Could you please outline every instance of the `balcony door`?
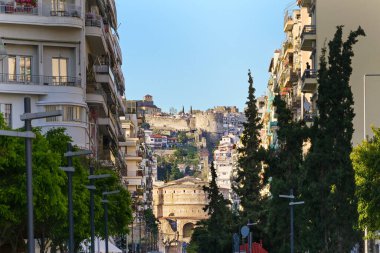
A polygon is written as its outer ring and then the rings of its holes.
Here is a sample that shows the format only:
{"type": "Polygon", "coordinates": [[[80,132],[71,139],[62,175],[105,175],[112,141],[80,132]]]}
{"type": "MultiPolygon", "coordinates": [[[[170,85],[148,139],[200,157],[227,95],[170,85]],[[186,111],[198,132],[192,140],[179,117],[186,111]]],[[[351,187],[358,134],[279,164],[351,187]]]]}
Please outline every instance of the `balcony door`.
{"type": "Polygon", "coordinates": [[[8,59],[8,77],[9,81],[20,82],[31,82],[31,66],[32,58],[29,56],[9,56],[8,59]]]}
{"type": "Polygon", "coordinates": [[[52,58],[52,81],[54,85],[63,85],[67,84],[68,80],[67,74],[68,70],[68,59],[66,58],[52,58]]]}
{"type": "Polygon", "coordinates": [[[66,16],[68,15],[66,7],[66,0],[51,0],[51,15],[54,16],[66,16]]]}

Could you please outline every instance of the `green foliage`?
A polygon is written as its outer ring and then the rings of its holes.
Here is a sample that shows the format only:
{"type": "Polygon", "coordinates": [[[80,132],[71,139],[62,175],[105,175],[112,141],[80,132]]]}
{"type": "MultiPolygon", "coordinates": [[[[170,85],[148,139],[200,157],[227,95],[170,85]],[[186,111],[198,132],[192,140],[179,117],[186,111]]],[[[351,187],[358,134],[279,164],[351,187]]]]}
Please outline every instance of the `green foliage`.
{"type": "Polygon", "coordinates": [[[351,158],[355,172],[356,190],[356,195],[358,199],[359,226],[363,231],[366,227],[370,238],[378,238],[375,232],[380,230],[380,180],[380,128],[373,128],[374,135],[373,138],[368,141],[364,141],[354,149],[351,154],[351,158]]]}
{"type": "MultiPolygon", "coordinates": [[[[49,130],[45,136],[41,134],[39,129],[34,129],[36,136],[32,145],[33,179],[35,234],[43,251],[50,240],[53,247],[62,247],[67,242],[68,234],[67,199],[67,176],[58,166],[67,166],[67,159],[62,155],[66,152],[67,144],[72,140],[65,133],[63,128],[49,130]]],[[[25,159],[25,146],[23,138],[6,137],[0,136],[0,244],[0,248],[6,244],[11,245],[14,252],[24,244],[23,240],[26,236],[26,182],[25,159]]],[[[88,185],[88,160],[81,158],[74,158],[73,163],[76,170],[73,176],[73,197],[75,232],[74,237],[76,250],[78,249],[80,242],[90,237],[89,210],[89,191],[83,186],[88,185]]],[[[108,170],[106,173],[112,173],[113,177],[107,180],[107,186],[99,187],[99,191],[108,188],[121,190],[119,195],[112,198],[109,208],[110,213],[109,230],[110,235],[125,234],[128,230],[128,225],[131,221],[130,197],[128,192],[123,188],[117,174],[108,170]]],[[[103,210],[100,205],[101,193],[96,195],[96,205],[95,209],[97,229],[97,234],[101,235],[103,231],[103,210]]],[[[6,129],[4,121],[0,114],[0,129],[6,129]]]]}
{"type": "MultiPolygon", "coordinates": [[[[163,157],[159,156],[158,163],[158,180],[168,181],[169,180],[173,180],[181,178],[185,176],[185,174],[179,171],[178,166],[179,164],[183,164],[187,167],[193,166],[193,168],[197,168],[199,164],[199,159],[200,161],[198,150],[195,146],[187,144],[183,146],[177,147],[174,152],[173,156],[167,156],[163,157]]],[[[187,172],[186,175],[190,175],[187,172]]]]}
{"type": "MultiPolygon", "coordinates": [[[[265,172],[265,178],[270,186],[270,193],[271,197],[267,199],[266,208],[266,233],[270,241],[270,245],[266,245],[270,251],[282,253],[289,251],[289,212],[288,201],[278,198],[279,194],[288,194],[290,189],[293,189],[296,196],[298,192],[298,178],[300,171],[300,167],[303,161],[302,152],[303,141],[307,138],[307,130],[302,122],[296,122],[292,121],[292,113],[286,106],[286,104],[278,94],[274,100],[278,122],[277,139],[278,143],[277,147],[269,150],[267,161],[268,168],[265,172]]],[[[297,242],[298,233],[296,233],[295,240],[297,242]]],[[[295,222],[296,225],[300,224],[295,222]]],[[[297,226],[295,230],[297,231],[297,226]]]]}
{"type": "Polygon", "coordinates": [[[176,180],[184,177],[184,174],[180,171],[178,167],[176,167],[172,169],[171,172],[169,179],[170,180],[176,180]]]}
{"type": "Polygon", "coordinates": [[[319,110],[319,116],[313,125],[312,146],[303,166],[301,194],[306,203],[303,207],[304,215],[307,219],[303,220],[302,229],[302,247],[313,252],[349,252],[358,240],[356,229],[358,219],[357,208],[357,201],[355,195],[354,171],[349,157],[352,149],[351,142],[353,131],[352,121],[354,116],[353,107],[353,96],[349,84],[349,80],[352,72],[351,61],[353,54],[352,47],[357,41],[357,36],[364,36],[364,32],[359,26],[358,30],[350,33],[347,41],[342,42],[342,26],[338,26],[333,40],[328,43],[329,49],[328,63],[326,60],[326,49],[322,50],[318,75],[318,95],[317,106],[319,110]]]}
{"type": "Polygon", "coordinates": [[[261,178],[261,175],[263,171],[262,166],[262,162],[264,157],[265,151],[260,147],[259,132],[262,127],[258,113],[255,96],[254,95],[255,90],[253,86],[253,82],[250,71],[248,74],[249,78],[249,82],[248,99],[246,103],[247,107],[245,111],[245,115],[247,120],[244,124],[244,130],[241,138],[242,146],[238,151],[240,155],[238,162],[239,167],[237,171],[237,176],[235,179],[236,183],[234,190],[240,198],[243,209],[241,223],[240,225],[247,224],[248,220],[259,223],[255,229],[257,235],[261,236],[262,226],[262,214],[263,210],[262,199],[260,192],[263,186],[261,178]]]}
{"type": "Polygon", "coordinates": [[[186,250],[189,252],[212,253],[229,252],[233,246],[231,245],[232,237],[231,229],[232,223],[232,214],[228,206],[230,204],[228,200],[225,200],[223,196],[219,191],[216,181],[217,175],[212,162],[210,170],[212,178],[209,186],[204,186],[203,188],[209,200],[208,205],[205,206],[204,210],[208,212],[209,218],[198,223],[198,225],[194,231],[189,248],[186,250]]]}
{"type": "Polygon", "coordinates": [[[178,142],[184,144],[186,144],[188,142],[188,138],[186,134],[186,132],[179,132],[177,138],[178,142]]]}

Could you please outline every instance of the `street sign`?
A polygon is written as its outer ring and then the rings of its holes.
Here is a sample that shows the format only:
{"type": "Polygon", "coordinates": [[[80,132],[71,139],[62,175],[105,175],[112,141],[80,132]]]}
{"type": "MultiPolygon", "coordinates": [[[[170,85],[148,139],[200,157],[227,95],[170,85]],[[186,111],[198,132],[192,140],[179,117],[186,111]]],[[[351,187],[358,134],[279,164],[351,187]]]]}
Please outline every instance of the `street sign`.
{"type": "Polygon", "coordinates": [[[250,231],[248,226],[243,226],[241,229],[241,233],[243,238],[246,238],[248,236],[249,232],[250,231]]]}

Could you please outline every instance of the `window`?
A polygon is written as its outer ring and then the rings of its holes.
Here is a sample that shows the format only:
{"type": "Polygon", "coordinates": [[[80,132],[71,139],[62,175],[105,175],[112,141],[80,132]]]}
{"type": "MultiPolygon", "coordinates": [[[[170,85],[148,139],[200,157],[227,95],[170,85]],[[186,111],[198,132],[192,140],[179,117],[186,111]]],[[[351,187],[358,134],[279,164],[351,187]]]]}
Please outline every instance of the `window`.
{"type": "Polygon", "coordinates": [[[16,56],[11,56],[9,57],[8,58],[8,66],[9,80],[12,81],[16,81],[16,56]]]}
{"type": "Polygon", "coordinates": [[[2,113],[3,117],[5,122],[8,127],[12,128],[12,104],[0,104],[0,113],[2,113]]]}
{"type": "MultiPolygon", "coordinates": [[[[47,105],[49,106],[45,106],[46,113],[47,112],[54,111],[59,109],[58,106],[52,105],[47,105]]],[[[54,122],[59,121],[58,118],[60,116],[56,116],[54,117],[50,117],[46,118],[46,122],[54,122]]]]}
{"type": "Polygon", "coordinates": [[[85,110],[83,107],[75,106],[61,105],[63,106],[57,105],[49,105],[44,107],[47,112],[49,111],[62,110],[63,110],[63,116],[59,116],[46,118],[46,121],[49,122],[63,121],[68,122],[85,122],[84,114],[84,110],[85,110]]]}
{"type": "Polygon", "coordinates": [[[65,11],[65,6],[66,0],[51,0],[51,4],[52,8],[51,9],[52,11],[52,15],[58,15],[58,13],[60,14],[65,11]]]}
{"type": "Polygon", "coordinates": [[[30,56],[9,56],[8,59],[8,77],[9,81],[26,82],[30,82],[31,80],[31,62],[32,60],[30,56]]]}
{"type": "Polygon", "coordinates": [[[60,85],[63,83],[67,83],[67,72],[68,67],[67,62],[67,58],[52,58],[52,81],[54,85],[60,85]]]}
{"type": "Polygon", "coordinates": [[[22,81],[26,81],[30,82],[31,80],[31,57],[27,56],[21,56],[19,57],[20,63],[19,62],[20,74],[20,80],[22,81]]]}
{"type": "Polygon", "coordinates": [[[81,121],[81,107],[75,106],[65,106],[64,111],[63,120],[66,121],[81,121]]]}

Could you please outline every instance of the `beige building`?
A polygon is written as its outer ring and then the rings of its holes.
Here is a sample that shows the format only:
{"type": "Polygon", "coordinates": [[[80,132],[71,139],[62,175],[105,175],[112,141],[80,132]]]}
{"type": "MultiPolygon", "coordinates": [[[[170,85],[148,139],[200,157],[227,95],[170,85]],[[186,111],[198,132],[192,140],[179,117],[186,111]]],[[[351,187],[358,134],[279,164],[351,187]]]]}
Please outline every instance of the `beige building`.
{"type": "MultiPolygon", "coordinates": [[[[380,3],[378,0],[358,1],[336,0],[332,1],[324,0],[297,0],[300,6],[302,11],[306,10],[311,19],[311,24],[303,24],[301,38],[301,49],[307,51],[311,52],[310,63],[312,64],[311,69],[318,69],[320,53],[326,41],[331,40],[336,30],[336,26],[340,25],[344,25],[344,35],[346,38],[350,30],[356,30],[359,25],[365,30],[366,37],[360,37],[358,42],[354,47],[354,55],[352,65],[353,71],[350,79],[350,83],[354,98],[354,111],[356,115],[354,119],[354,129],[353,144],[357,144],[363,140],[364,132],[364,125],[366,126],[366,134],[370,135],[371,132],[370,125],[380,126],[380,118],[378,115],[378,96],[380,93],[380,77],[366,77],[366,94],[365,98],[366,102],[366,110],[365,112],[366,122],[364,123],[364,74],[380,74],[380,35],[378,26],[380,23],[380,15],[377,13],[380,8],[380,3]]],[[[303,82],[304,92],[310,92],[316,98],[317,82],[314,75],[309,78],[304,78],[303,82]]]]}
{"type": "Polygon", "coordinates": [[[168,183],[156,184],[153,189],[153,211],[156,217],[160,221],[159,242],[159,247],[162,252],[178,252],[183,242],[187,243],[190,241],[193,229],[198,221],[208,218],[208,214],[203,209],[208,202],[206,195],[203,190],[203,186],[207,184],[207,183],[197,178],[190,177],[186,177],[181,179],[169,182],[168,183]]]}

